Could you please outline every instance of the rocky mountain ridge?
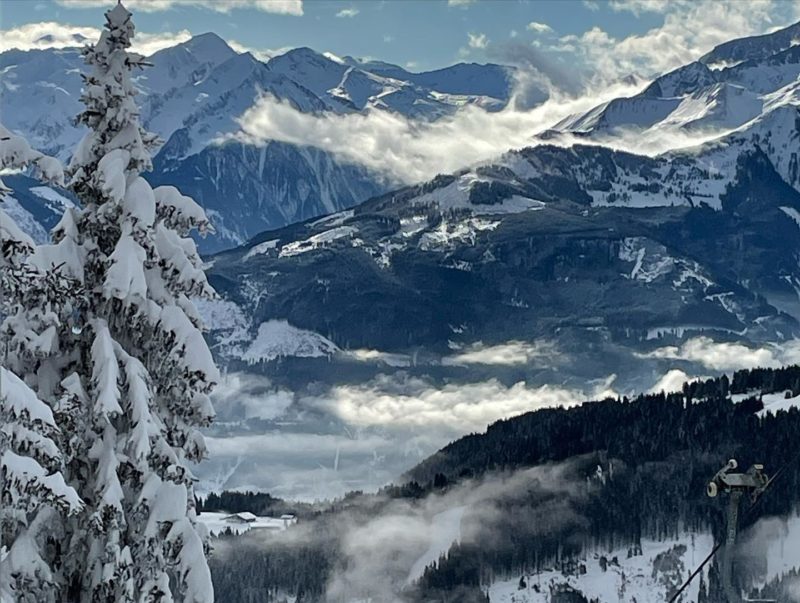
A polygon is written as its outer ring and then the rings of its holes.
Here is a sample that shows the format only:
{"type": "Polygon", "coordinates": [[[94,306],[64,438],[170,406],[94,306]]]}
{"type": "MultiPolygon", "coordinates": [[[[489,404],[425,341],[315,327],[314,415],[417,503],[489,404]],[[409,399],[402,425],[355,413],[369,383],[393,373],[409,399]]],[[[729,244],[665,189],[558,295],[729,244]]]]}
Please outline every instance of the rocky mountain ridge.
{"type": "MultiPolygon", "coordinates": [[[[217,234],[198,242],[202,251],[211,252],[244,243],[260,231],[346,208],[387,189],[392,183],[383,175],[341,160],[320,149],[276,142],[260,147],[234,142],[219,144],[221,138],[238,130],[236,119],[266,93],[304,113],[321,115],[389,111],[413,119],[434,120],[451,114],[466,104],[476,104],[489,110],[500,110],[509,99],[514,74],[511,68],[494,65],[461,64],[431,72],[414,74],[396,66],[344,59],[300,47],[263,63],[249,53],[237,53],[215,34],[207,33],[153,54],[137,80],[143,125],[159,135],[164,142],[154,159],[154,170],[148,177],[152,183],[169,182],[198,200],[210,212],[217,234]]],[[[0,106],[4,107],[4,125],[27,139],[37,149],[66,160],[84,132],[71,121],[81,111],[80,96],[83,61],[77,49],[12,51],[0,52],[0,106]]]]}

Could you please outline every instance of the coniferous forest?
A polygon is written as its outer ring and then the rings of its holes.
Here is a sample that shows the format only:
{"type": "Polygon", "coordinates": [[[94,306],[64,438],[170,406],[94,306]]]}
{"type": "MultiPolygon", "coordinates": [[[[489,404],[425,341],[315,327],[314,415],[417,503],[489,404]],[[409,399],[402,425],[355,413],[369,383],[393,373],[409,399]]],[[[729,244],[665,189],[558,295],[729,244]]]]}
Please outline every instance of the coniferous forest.
{"type": "MultiPolygon", "coordinates": [[[[297,541],[222,534],[217,544],[225,553],[210,559],[216,589],[233,593],[242,601],[277,601],[288,592],[305,601],[323,600],[329,580],[345,557],[342,552],[343,526],[365,522],[398,499],[419,505],[426,497],[445,493],[467,482],[474,489],[483,482],[532,467],[558,465],[565,468],[559,478],[580,485],[568,497],[569,516],[561,522],[541,511],[557,509],[565,493],[540,487],[534,477],[528,487],[493,501],[502,512],[490,526],[494,537],[485,542],[457,544],[426,570],[420,579],[401,594],[407,601],[486,601],[482,586],[496,579],[557,567],[565,572],[580,571],[581,552],[588,547],[628,548],[629,555],[636,554],[641,539],[676,536],[683,530],[710,530],[718,538],[724,529],[724,504],[705,495],[706,484],[729,458],[736,458],[742,468],[761,462],[769,476],[781,472],[750,513],[748,500],[742,508],[742,529],[764,515],[787,515],[800,504],[800,452],[796,444],[800,426],[800,409],[760,417],[761,395],[779,392],[788,397],[800,394],[800,366],[777,369],[755,369],[685,385],[683,392],[587,402],[577,407],[541,410],[492,424],[484,434],[472,434],[452,443],[408,473],[408,481],[385,488],[375,496],[355,493],[327,506],[304,512],[305,530],[314,536],[297,541]]],[[[223,493],[207,499],[204,509],[221,509],[223,501],[241,510],[258,511],[276,502],[262,494],[223,493]]],[[[714,570],[700,591],[705,601],[722,602],[724,598],[714,570]]],[[[779,593],[780,584],[766,587],[779,593]]]]}

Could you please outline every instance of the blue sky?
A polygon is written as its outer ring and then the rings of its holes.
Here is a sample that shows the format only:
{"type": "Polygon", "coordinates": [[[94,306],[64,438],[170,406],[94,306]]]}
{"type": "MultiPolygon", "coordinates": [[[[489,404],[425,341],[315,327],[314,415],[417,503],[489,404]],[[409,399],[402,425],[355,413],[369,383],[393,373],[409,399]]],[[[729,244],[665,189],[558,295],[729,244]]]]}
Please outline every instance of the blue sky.
{"type": "MultiPolygon", "coordinates": [[[[562,74],[585,78],[600,73],[616,78],[632,71],[648,74],[694,58],[717,43],[736,36],[763,32],[795,21],[800,13],[796,0],[713,1],[690,0],[284,0],[129,0],[126,4],[134,13],[137,27],[148,50],[185,39],[188,35],[213,31],[242,49],[254,50],[262,57],[290,47],[305,46],[337,54],[377,58],[418,70],[442,67],[458,61],[543,63],[562,74]],[[665,39],[670,42],[670,49],[662,48],[665,39]]],[[[63,33],[73,30],[89,33],[103,23],[102,13],[110,3],[104,0],[0,0],[0,49],[14,45],[33,47],[49,27],[63,33]]]]}
{"type": "MultiPolygon", "coordinates": [[[[252,49],[279,49],[287,47],[305,46],[342,55],[373,57],[403,65],[411,64],[424,68],[441,67],[460,60],[486,61],[492,59],[478,40],[469,45],[469,34],[485,37],[487,45],[500,44],[505,41],[532,42],[537,39],[547,42],[556,35],[579,34],[598,23],[613,36],[626,36],[658,24],[659,16],[653,12],[637,16],[629,12],[613,10],[608,3],[597,3],[599,10],[591,4],[576,0],[559,1],[495,0],[461,3],[444,0],[306,0],[302,5],[302,15],[280,14],[251,7],[230,9],[226,14],[201,6],[172,5],[164,11],[145,12],[129,1],[139,30],[150,33],[167,33],[187,29],[193,33],[212,31],[252,49]],[[526,27],[532,22],[542,23],[554,31],[537,31],[526,27]]],[[[76,7],[54,1],[3,0],[0,21],[3,29],[15,28],[27,23],[45,20],[79,26],[96,26],[102,22],[102,9],[102,2],[80,4],[76,7]]]]}

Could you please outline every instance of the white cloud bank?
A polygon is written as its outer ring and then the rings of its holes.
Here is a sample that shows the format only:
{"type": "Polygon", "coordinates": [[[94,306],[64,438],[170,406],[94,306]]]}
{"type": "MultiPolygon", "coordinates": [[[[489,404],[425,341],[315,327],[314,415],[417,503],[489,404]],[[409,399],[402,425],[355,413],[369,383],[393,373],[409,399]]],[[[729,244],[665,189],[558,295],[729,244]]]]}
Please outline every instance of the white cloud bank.
{"type": "Polygon", "coordinates": [[[562,358],[555,346],[547,342],[541,342],[531,343],[514,340],[487,347],[480,342],[471,345],[449,356],[442,359],[442,364],[446,366],[481,365],[497,365],[512,366],[517,365],[540,364],[547,366],[551,366],[562,358]]]}
{"type": "Polygon", "coordinates": [[[260,145],[272,140],[294,144],[314,146],[330,152],[345,161],[353,162],[382,173],[399,182],[410,183],[426,180],[440,173],[452,172],[469,165],[493,158],[510,149],[534,144],[534,136],[570,114],[589,110],[601,102],[638,91],[639,87],[619,84],[597,92],[590,97],[570,98],[554,92],[551,100],[531,110],[517,110],[515,99],[502,111],[490,112],[470,104],[452,115],[433,122],[411,120],[399,114],[381,110],[369,110],[364,113],[315,115],[303,113],[271,95],[264,95],[238,119],[240,131],[230,137],[244,143],[260,145]]]}
{"type": "Polygon", "coordinates": [[[626,11],[638,15],[647,13],[663,15],[663,23],[643,33],[618,39],[596,25],[579,36],[574,34],[561,37],[553,49],[572,55],[602,79],[608,81],[634,73],[663,73],[696,60],[715,46],[733,39],[763,33],[779,27],[788,25],[800,16],[800,7],[798,3],[775,0],[753,0],[746,2],[735,0],[617,0],[607,5],[614,11],[626,11]]]}
{"type": "MultiPolygon", "coordinates": [[[[5,30],[0,30],[0,53],[11,49],[30,50],[35,49],[81,47],[87,44],[96,42],[99,38],[101,30],[97,28],[69,25],[53,22],[37,22],[23,25],[16,28],[5,30]]],[[[168,32],[153,34],[137,32],[133,41],[132,50],[148,56],[164,48],[171,47],[188,40],[193,36],[187,29],[176,32],[168,32]]]]}
{"type": "MultiPolygon", "coordinates": [[[[250,8],[269,13],[299,16],[303,15],[303,0],[126,0],[125,4],[128,9],[134,9],[144,12],[158,12],[183,7],[198,7],[222,13],[227,13],[235,9],[241,9],[250,8]]],[[[70,8],[107,8],[110,4],[109,0],[55,0],[58,4],[70,8]]]]}
{"type": "Polygon", "coordinates": [[[401,428],[417,428],[461,434],[484,429],[492,422],[542,408],[574,406],[590,399],[599,399],[617,394],[611,389],[611,379],[598,384],[589,392],[550,385],[535,387],[521,381],[508,387],[494,378],[484,382],[435,385],[421,378],[380,375],[365,384],[335,386],[323,397],[308,400],[312,404],[328,411],[349,424],[360,426],[381,426],[401,428]]]}
{"type": "Polygon", "coordinates": [[[293,393],[285,389],[275,387],[270,380],[259,375],[241,372],[224,373],[212,396],[212,400],[220,421],[239,418],[250,419],[274,420],[282,416],[291,405],[294,400],[293,393]]]}
{"type": "Polygon", "coordinates": [[[687,361],[700,364],[706,368],[717,371],[730,371],[758,367],[777,367],[800,362],[800,339],[779,345],[767,345],[763,347],[753,347],[737,342],[716,342],[707,337],[697,337],[689,340],[678,346],[666,346],[639,356],[650,358],[687,361]]]}
{"type": "Polygon", "coordinates": [[[96,41],[101,33],[98,28],[64,25],[54,22],[38,22],[30,23],[12,29],[0,30],[0,52],[15,48],[22,50],[49,48],[60,48],[81,46],[86,43],[96,41]]]}

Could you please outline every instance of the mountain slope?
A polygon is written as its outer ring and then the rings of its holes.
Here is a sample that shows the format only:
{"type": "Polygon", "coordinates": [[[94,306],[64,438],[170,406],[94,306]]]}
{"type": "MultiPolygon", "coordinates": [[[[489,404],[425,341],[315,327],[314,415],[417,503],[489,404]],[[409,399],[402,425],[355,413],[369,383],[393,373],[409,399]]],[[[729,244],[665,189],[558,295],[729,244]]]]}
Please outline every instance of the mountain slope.
{"type": "Polygon", "coordinates": [[[701,58],[700,62],[710,65],[719,64],[728,65],[744,61],[763,59],[776,54],[796,44],[800,36],[800,22],[771,33],[733,40],[717,46],[701,58]]]}
{"type": "Polygon", "coordinates": [[[204,243],[203,249],[211,251],[239,245],[266,229],[303,220],[351,206],[382,191],[384,187],[380,176],[358,166],[339,163],[329,154],[314,148],[271,142],[261,148],[233,142],[210,146],[177,160],[170,153],[181,156],[180,145],[188,134],[185,129],[177,131],[154,161],[154,170],[147,178],[153,185],[164,184],[178,185],[183,193],[191,196],[206,209],[218,234],[211,240],[204,243]]]}
{"type": "Polygon", "coordinates": [[[554,126],[555,131],[573,133],[603,141],[632,130],[645,139],[649,137],[663,141],[669,136],[675,137],[677,146],[684,139],[679,135],[698,131],[708,135],[723,135],[734,129],[747,126],[749,122],[782,104],[797,105],[792,92],[800,75],[800,46],[793,45],[800,27],[799,23],[774,33],[731,41],[718,47],[699,60],[659,76],[642,91],[631,97],[614,99],[585,113],[569,116],[554,126]]]}
{"type": "Polygon", "coordinates": [[[437,355],[470,344],[553,338],[566,342],[599,335],[634,348],[658,336],[706,332],[758,341],[779,340],[799,333],[800,241],[792,212],[800,209],[797,175],[797,109],[785,109],[744,133],[687,152],[649,158],[592,146],[540,146],[509,153],[496,162],[372,199],[344,213],[260,235],[243,248],[215,256],[209,274],[214,284],[253,317],[252,329],[268,319],[281,319],[323,335],[343,348],[364,348],[407,353],[420,346],[437,355]]]}
{"type": "MultiPolygon", "coordinates": [[[[754,507],[744,499],[741,507],[735,583],[750,599],[786,600],[800,565],[798,483],[800,471],[794,448],[785,445],[800,428],[800,412],[787,403],[787,410],[765,411],[766,402],[777,399],[800,401],[800,366],[772,370],[754,369],[678,386],[680,391],[609,399],[532,412],[506,420],[452,442],[414,468],[399,485],[391,485],[372,495],[354,491],[336,501],[297,506],[298,525],[264,539],[253,532],[218,537],[214,547],[236,552],[210,558],[215,587],[235,601],[244,600],[248,592],[268,590],[265,601],[281,601],[300,595],[309,601],[352,600],[365,597],[381,601],[483,603],[488,599],[505,603],[619,601],[669,602],[689,575],[725,536],[726,500],[706,496],[707,482],[731,456],[742,469],[761,462],[767,475],[775,478],[754,507]]],[[[691,583],[687,598],[721,603],[720,556],[691,583]]],[[[213,499],[259,514],[288,505],[263,493],[229,492],[213,499]]]]}
{"type": "MultiPolygon", "coordinates": [[[[262,230],[348,207],[386,189],[385,176],[342,162],[324,151],[274,144],[266,151],[242,144],[219,145],[219,140],[239,129],[236,120],[264,94],[269,94],[304,113],[349,113],[372,110],[397,112],[409,118],[430,120],[449,115],[466,103],[476,103],[490,109],[500,109],[510,96],[511,70],[495,65],[459,65],[427,74],[395,73],[407,79],[386,76],[307,49],[295,49],[264,64],[248,53],[237,54],[218,35],[207,33],[149,56],[152,65],[136,77],[143,124],[165,142],[154,160],[153,182],[168,182],[195,196],[213,214],[218,233],[198,241],[202,251],[211,252],[241,244],[262,230]],[[257,157],[275,162],[264,168],[257,157]]],[[[0,53],[0,101],[6,126],[26,137],[35,146],[66,161],[84,131],[71,122],[80,109],[80,74],[85,67],[77,50],[66,50],[12,51],[0,53]]]]}

